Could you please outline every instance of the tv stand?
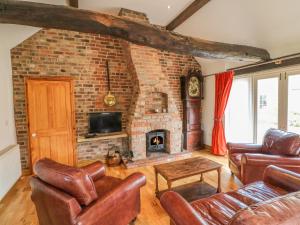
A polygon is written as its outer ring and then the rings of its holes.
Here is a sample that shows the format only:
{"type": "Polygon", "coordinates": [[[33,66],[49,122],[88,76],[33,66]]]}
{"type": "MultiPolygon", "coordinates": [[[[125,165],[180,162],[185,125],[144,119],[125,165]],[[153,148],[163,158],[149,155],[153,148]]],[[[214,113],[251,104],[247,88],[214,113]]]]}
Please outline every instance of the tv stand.
{"type": "Polygon", "coordinates": [[[127,132],[126,131],[122,131],[120,132],[116,132],[108,133],[98,134],[94,137],[90,138],[87,138],[83,136],[79,136],[77,139],[77,143],[90,142],[92,142],[100,140],[114,139],[119,138],[127,138],[128,136],[127,132]]]}

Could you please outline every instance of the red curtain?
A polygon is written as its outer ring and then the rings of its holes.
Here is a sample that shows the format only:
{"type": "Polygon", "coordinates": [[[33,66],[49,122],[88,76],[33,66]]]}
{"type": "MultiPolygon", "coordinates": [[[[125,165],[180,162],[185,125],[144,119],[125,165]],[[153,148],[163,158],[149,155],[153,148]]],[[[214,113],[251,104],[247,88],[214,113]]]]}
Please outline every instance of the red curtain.
{"type": "Polygon", "coordinates": [[[216,75],[215,78],[215,101],[214,122],[214,126],[212,134],[212,153],[216,155],[225,155],[227,152],[226,142],[222,119],[225,111],[229,96],[232,85],[234,73],[233,71],[229,71],[227,72],[221,73],[216,75]]]}

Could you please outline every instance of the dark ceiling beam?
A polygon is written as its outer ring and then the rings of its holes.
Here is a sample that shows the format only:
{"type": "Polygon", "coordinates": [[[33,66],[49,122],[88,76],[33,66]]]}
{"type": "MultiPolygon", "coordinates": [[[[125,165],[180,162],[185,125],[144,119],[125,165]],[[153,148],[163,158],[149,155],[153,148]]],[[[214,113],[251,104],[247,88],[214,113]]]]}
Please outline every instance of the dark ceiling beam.
{"type": "Polygon", "coordinates": [[[119,17],[114,16],[91,11],[58,5],[53,5],[30,2],[22,1],[12,1],[0,2],[0,23],[15,24],[46,28],[52,28],[105,35],[109,35],[123,39],[133,43],[167,51],[199,57],[215,59],[229,59],[243,61],[251,61],[268,60],[270,57],[268,51],[263,49],[249,46],[222,43],[209,41],[182,35],[173,32],[162,30],[154,26],[145,24],[139,23],[119,17]]]}
{"type": "Polygon", "coordinates": [[[69,4],[69,6],[76,8],[78,8],[79,4],[78,3],[79,0],[68,0],[69,4]]]}
{"type": "Polygon", "coordinates": [[[166,29],[171,31],[178,27],[180,25],[184,22],[200,9],[210,1],[211,0],[196,0],[192,3],[183,11],[171,22],[166,26],[166,29]]]}

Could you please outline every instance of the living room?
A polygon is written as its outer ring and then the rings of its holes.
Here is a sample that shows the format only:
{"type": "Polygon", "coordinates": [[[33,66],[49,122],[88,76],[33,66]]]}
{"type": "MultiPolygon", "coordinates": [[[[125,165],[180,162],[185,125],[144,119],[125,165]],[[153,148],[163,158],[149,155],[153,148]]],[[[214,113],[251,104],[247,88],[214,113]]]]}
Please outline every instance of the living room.
{"type": "Polygon", "coordinates": [[[300,194],[300,60],[300,33],[295,24],[299,16],[300,3],[296,0],[280,1],[172,0],[153,1],[113,0],[52,0],[18,1],[0,0],[0,7],[0,138],[0,224],[37,224],[50,225],[59,224],[136,225],[247,224],[299,224],[300,194]]]}

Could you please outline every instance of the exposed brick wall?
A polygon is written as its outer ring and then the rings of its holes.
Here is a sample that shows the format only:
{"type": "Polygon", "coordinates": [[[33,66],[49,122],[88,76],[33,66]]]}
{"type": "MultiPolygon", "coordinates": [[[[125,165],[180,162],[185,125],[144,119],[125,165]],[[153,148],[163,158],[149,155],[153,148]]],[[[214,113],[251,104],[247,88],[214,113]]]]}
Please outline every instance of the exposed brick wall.
{"type": "MultiPolygon", "coordinates": [[[[131,76],[128,72],[123,49],[123,41],[112,37],[51,29],[43,29],[16,47],[11,51],[13,72],[14,98],[14,102],[17,136],[18,142],[21,148],[21,159],[23,168],[27,168],[29,164],[28,151],[28,138],[26,116],[24,78],[30,76],[37,77],[50,76],[71,76],[74,78],[76,123],[77,137],[88,132],[88,113],[99,111],[121,111],[123,114],[123,127],[125,130],[127,114],[131,99],[132,89],[131,76]],[[118,103],[113,107],[104,106],[103,99],[108,90],[105,63],[107,58],[110,62],[111,80],[111,85],[112,93],[116,95],[118,103]]],[[[82,158],[91,156],[85,144],[78,145],[78,157],[82,158]]],[[[99,145],[99,150],[102,154],[106,154],[108,144],[99,145]]],[[[119,146],[119,140],[112,140],[111,142],[119,146]]]]}
{"type": "Polygon", "coordinates": [[[104,161],[108,150],[113,148],[115,149],[117,148],[124,151],[128,149],[128,143],[127,138],[116,138],[118,139],[108,140],[101,140],[89,142],[79,143],[77,144],[78,152],[78,160],[95,160],[95,159],[104,161]]]}
{"type": "MultiPolygon", "coordinates": [[[[39,77],[70,76],[74,77],[75,91],[76,135],[80,136],[87,132],[87,117],[89,112],[102,111],[121,111],[123,115],[123,128],[128,130],[129,111],[139,106],[136,103],[141,88],[139,79],[136,75],[137,68],[133,65],[133,61],[130,51],[129,44],[125,41],[108,36],[98,35],[51,29],[43,29],[11,50],[13,74],[15,118],[16,122],[17,138],[21,148],[21,159],[23,168],[28,168],[29,164],[27,123],[26,119],[25,92],[24,78],[30,76],[39,77]],[[107,57],[110,61],[111,81],[112,91],[117,97],[118,104],[113,107],[104,106],[103,99],[107,91],[107,82],[105,64],[107,57]]],[[[186,74],[188,69],[199,66],[193,57],[154,50],[148,47],[134,46],[139,49],[137,57],[147,65],[149,74],[158,82],[162,79],[167,91],[162,87],[156,88],[153,92],[157,91],[168,94],[168,98],[172,98],[168,102],[168,108],[173,112],[178,121],[172,125],[178,129],[177,134],[181,134],[182,103],[180,97],[180,82],[179,77],[186,74]],[[146,60],[149,54],[154,54],[155,60],[146,60]]],[[[79,159],[101,158],[111,146],[116,146],[126,148],[127,142],[121,139],[114,139],[109,141],[102,141],[91,143],[81,143],[77,145],[77,154],[79,159]]],[[[146,120],[136,121],[143,125],[146,120]]]]}
{"type": "Polygon", "coordinates": [[[182,119],[183,113],[183,109],[181,97],[180,80],[180,76],[185,76],[188,74],[188,70],[192,68],[199,69],[201,69],[201,67],[197,61],[193,57],[186,55],[177,54],[169,52],[163,51],[158,51],[160,64],[162,69],[162,71],[166,76],[168,80],[169,86],[175,102],[176,106],[180,113],[182,119]]]}

